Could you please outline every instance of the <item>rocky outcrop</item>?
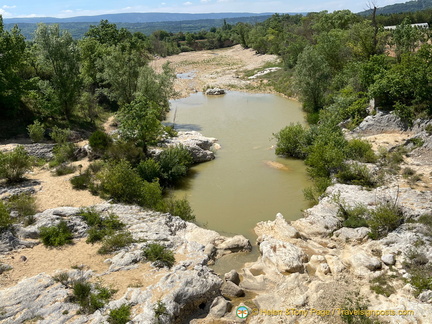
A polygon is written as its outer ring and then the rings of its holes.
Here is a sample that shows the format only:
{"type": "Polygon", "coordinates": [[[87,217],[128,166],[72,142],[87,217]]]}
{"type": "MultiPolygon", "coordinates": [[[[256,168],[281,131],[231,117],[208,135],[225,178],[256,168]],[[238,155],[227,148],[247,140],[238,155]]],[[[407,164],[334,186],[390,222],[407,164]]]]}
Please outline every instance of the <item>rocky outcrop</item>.
{"type": "MultiPolygon", "coordinates": [[[[215,158],[214,152],[213,151],[220,148],[217,143],[217,139],[203,136],[201,133],[194,131],[189,131],[185,132],[178,132],[178,136],[166,139],[161,145],[167,147],[173,146],[182,145],[191,153],[194,163],[200,163],[212,160],[215,158]]],[[[160,154],[161,151],[154,150],[153,153],[156,155],[160,154]]]]}
{"type": "Polygon", "coordinates": [[[248,79],[257,79],[257,78],[265,75],[269,73],[275,72],[281,69],[280,67],[273,67],[271,68],[267,68],[255,74],[254,75],[249,77],[248,79]]]}
{"type": "Polygon", "coordinates": [[[207,89],[205,92],[206,95],[222,95],[226,93],[224,89],[218,88],[210,88],[212,89],[207,89]]]}
{"type": "Polygon", "coordinates": [[[364,135],[372,135],[386,133],[402,132],[407,130],[408,126],[397,116],[393,113],[378,112],[376,115],[367,116],[353,132],[356,133],[360,133],[364,135]]]}

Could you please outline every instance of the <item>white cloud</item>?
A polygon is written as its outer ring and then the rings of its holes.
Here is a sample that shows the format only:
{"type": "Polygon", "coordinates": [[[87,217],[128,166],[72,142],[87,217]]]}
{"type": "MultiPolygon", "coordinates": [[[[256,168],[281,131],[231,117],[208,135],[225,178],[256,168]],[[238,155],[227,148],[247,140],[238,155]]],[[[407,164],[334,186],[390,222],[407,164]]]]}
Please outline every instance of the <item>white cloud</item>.
{"type": "Polygon", "coordinates": [[[64,10],[61,12],[66,13],[72,13],[75,11],[71,10],[64,10]]]}
{"type": "Polygon", "coordinates": [[[1,8],[6,9],[11,9],[16,8],[15,4],[14,6],[11,6],[5,5],[1,8]]]}
{"type": "Polygon", "coordinates": [[[192,5],[192,2],[188,1],[188,2],[183,3],[183,5],[188,6],[192,5]]]}
{"type": "Polygon", "coordinates": [[[200,0],[201,3],[207,3],[211,2],[211,0],[200,0]]]}
{"type": "Polygon", "coordinates": [[[0,8],[0,15],[4,17],[11,17],[12,15],[12,14],[8,12],[3,9],[0,8]]]}

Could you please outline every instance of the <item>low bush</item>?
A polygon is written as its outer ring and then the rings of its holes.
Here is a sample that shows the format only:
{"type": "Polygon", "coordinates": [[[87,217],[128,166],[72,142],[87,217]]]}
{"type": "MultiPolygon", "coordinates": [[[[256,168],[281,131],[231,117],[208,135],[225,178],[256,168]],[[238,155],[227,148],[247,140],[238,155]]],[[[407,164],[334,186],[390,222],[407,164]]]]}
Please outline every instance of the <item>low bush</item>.
{"type": "Polygon", "coordinates": [[[150,182],[152,182],[161,178],[161,168],[159,163],[153,159],[149,159],[145,160],[140,162],[140,163],[137,167],[137,171],[140,177],[144,180],[150,182]]]}
{"type": "Polygon", "coordinates": [[[370,237],[373,239],[379,239],[386,236],[390,232],[394,230],[400,226],[403,222],[403,213],[399,206],[395,204],[387,203],[383,203],[379,205],[374,209],[370,213],[370,217],[368,221],[368,224],[371,230],[370,237]]]}
{"type": "Polygon", "coordinates": [[[105,155],[106,158],[110,160],[117,161],[125,160],[129,162],[134,167],[138,165],[145,157],[145,155],[142,148],[135,145],[136,143],[119,140],[110,145],[105,155]]]}
{"type": "Polygon", "coordinates": [[[368,227],[367,219],[368,209],[362,205],[358,205],[352,208],[346,207],[342,204],[339,204],[338,216],[344,219],[342,226],[352,228],[364,227],[368,227]]]}
{"type": "Polygon", "coordinates": [[[66,144],[71,133],[70,129],[61,129],[56,126],[54,126],[50,134],[50,136],[56,143],[61,144],[66,144]]]}
{"type": "Polygon", "coordinates": [[[277,139],[276,150],[276,155],[285,155],[294,158],[303,159],[307,157],[307,149],[311,142],[309,138],[308,130],[300,124],[291,124],[275,134],[272,135],[277,139]]]}
{"type": "Polygon", "coordinates": [[[133,243],[134,241],[131,233],[127,231],[123,231],[125,232],[120,232],[104,237],[103,241],[102,242],[102,246],[98,251],[99,254],[106,254],[114,252],[133,243]]]}
{"type": "Polygon", "coordinates": [[[192,165],[193,161],[192,157],[188,150],[182,145],[177,145],[179,146],[170,147],[165,150],[159,155],[157,159],[159,163],[161,172],[161,182],[164,186],[173,185],[179,180],[186,175],[190,166],[192,165]]]}
{"type": "Polygon", "coordinates": [[[186,198],[178,200],[171,198],[166,198],[157,206],[157,210],[163,212],[168,213],[174,216],[178,216],[182,219],[186,221],[195,221],[195,216],[191,207],[187,199],[186,198]]]}
{"type": "Polygon", "coordinates": [[[366,187],[372,188],[376,187],[377,183],[370,173],[367,167],[358,163],[353,163],[349,164],[345,164],[342,168],[342,170],[337,173],[336,177],[340,183],[347,184],[358,185],[366,187]]]}
{"type": "Polygon", "coordinates": [[[56,247],[71,243],[73,238],[71,230],[68,227],[66,221],[60,221],[58,225],[54,226],[46,227],[42,227],[38,230],[40,230],[40,237],[42,241],[45,246],[51,246],[56,247]]]}
{"type": "Polygon", "coordinates": [[[57,145],[56,145],[53,150],[54,154],[54,158],[49,164],[50,167],[55,167],[60,165],[63,163],[76,160],[75,152],[76,150],[76,146],[72,143],[62,143],[57,145]]]}
{"type": "Polygon", "coordinates": [[[38,143],[43,141],[44,137],[45,129],[41,123],[37,120],[32,124],[27,126],[27,129],[30,137],[33,142],[38,143]]]}
{"type": "Polygon", "coordinates": [[[125,324],[129,322],[130,321],[131,311],[131,305],[124,304],[118,308],[114,309],[111,310],[108,318],[108,322],[111,324],[125,324]]]}
{"type": "Polygon", "coordinates": [[[102,131],[98,130],[91,134],[89,138],[89,144],[94,152],[99,155],[101,155],[108,150],[109,147],[112,143],[112,139],[109,135],[102,131]]]}
{"type": "Polygon", "coordinates": [[[143,257],[149,261],[154,262],[156,266],[161,267],[166,267],[170,268],[174,265],[175,261],[175,258],[173,252],[165,247],[161,245],[156,243],[152,243],[143,250],[143,257]]]}
{"type": "Polygon", "coordinates": [[[7,209],[2,200],[0,200],[0,233],[5,230],[9,228],[13,223],[13,221],[7,209]]]}
{"type": "Polygon", "coordinates": [[[32,166],[32,159],[25,150],[23,146],[17,146],[12,152],[4,153],[0,151],[0,179],[7,179],[8,182],[13,183],[18,182],[23,180],[23,176],[26,172],[31,170],[32,166]]]}
{"type": "Polygon", "coordinates": [[[412,176],[416,173],[415,170],[412,169],[408,167],[407,167],[402,170],[402,174],[403,178],[407,179],[408,178],[412,176]]]}
{"type": "Polygon", "coordinates": [[[162,199],[162,190],[157,182],[150,183],[141,179],[137,172],[132,168],[129,162],[125,160],[119,161],[121,162],[108,164],[98,175],[99,180],[102,193],[120,202],[129,203],[134,203],[142,206],[151,207],[155,207],[162,199]]]}
{"type": "Polygon", "coordinates": [[[59,166],[55,168],[54,174],[57,176],[62,176],[74,173],[75,172],[77,168],[75,166],[66,164],[62,164],[59,166]]]}
{"type": "Polygon", "coordinates": [[[409,282],[415,289],[415,294],[418,295],[424,291],[432,290],[432,265],[429,261],[428,257],[423,253],[420,252],[415,249],[409,249],[405,254],[405,260],[403,264],[404,269],[410,274],[409,282]]]}
{"type": "Polygon", "coordinates": [[[94,209],[88,208],[80,211],[79,215],[83,217],[84,220],[90,228],[87,231],[88,236],[86,242],[89,243],[94,243],[102,240],[107,236],[113,235],[117,231],[123,229],[125,225],[119,220],[117,215],[113,214],[109,214],[109,216],[104,218],[94,209]]]}
{"type": "Polygon", "coordinates": [[[370,289],[376,293],[388,297],[393,294],[396,293],[396,290],[390,283],[391,278],[383,274],[371,280],[371,282],[370,289]]]}
{"type": "Polygon", "coordinates": [[[377,157],[372,149],[372,145],[368,142],[363,140],[357,139],[353,139],[347,142],[347,158],[350,159],[356,160],[360,162],[369,163],[374,163],[377,161],[377,157]]]}
{"type": "Polygon", "coordinates": [[[93,313],[97,310],[104,307],[114,293],[116,291],[97,285],[94,287],[89,283],[83,280],[78,280],[73,285],[73,293],[72,300],[81,306],[80,312],[89,314],[93,313]]]}
{"type": "Polygon", "coordinates": [[[168,314],[167,311],[165,304],[160,300],[158,300],[158,301],[154,308],[155,318],[159,324],[161,321],[161,317],[168,314]]]}
{"type": "Polygon", "coordinates": [[[87,170],[80,174],[71,178],[70,181],[72,185],[73,189],[80,190],[84,190],[89,188],[92,182],[92,179],[91,174],[88,169],[87,170]]]}
{"type": "Polygon", "coordinates": [[[20,217],[25,217],[34,215],[37,212],[36,201],[35,197],[31,195],[26,193],[21,193],[23,194],[14,195],[9,198],[7,205],[8,209],[12,210],[16,212],[17,212],[20,217]]]}

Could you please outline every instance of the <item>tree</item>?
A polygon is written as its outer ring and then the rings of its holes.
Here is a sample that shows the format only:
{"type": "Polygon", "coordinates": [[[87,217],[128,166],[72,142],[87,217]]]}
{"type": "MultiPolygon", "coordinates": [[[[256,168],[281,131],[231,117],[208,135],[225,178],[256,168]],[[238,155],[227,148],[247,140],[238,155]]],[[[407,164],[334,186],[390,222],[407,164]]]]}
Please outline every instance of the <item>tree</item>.
{"type": "Polygon", "coordinates": [[[0,115],[5,116],[14,116],[19,109],[21,99],[25,89],[26,82],[21,75],[21,71],[25,63],[26,53],[25,49],[26,47],[25,40],[17,26],[15,26],[10,32],[4,31],[3,20],[0,15],[0,115]]]}
{"type": "Polygon", "coordinates": [[[316,112],[324,106],[325,98],[325,94],[328,88],[329,80],[331,75],[330,72],[330,68],[323,55],[318,52],[313,46],[307,46],[298,59],[297,65],[295,69],[294,77],[297,90],[302,100],[305,111],[312,113],[316,112]]]}
{"type": "Polygon", "coordinates": [[[403,24],[398,25],[394,31],[393,36],[393,40],[396,48],[395,49],[396,55],[399,61],[400,61],[402,54],[410,52],[414,52],[416,48],[418,48],[419,44],[422,39],[422,32],[418,28],[411,26],[408,19],[404,19],[403,24]]]}
{"type": "Polygon", "coordinates": [[[159,118],[162,108],[155,103],[150,101],[144,97],[140,97],[130,103],[123,105],[118,112],[117,116],[119,121],[119,127],[122,138],[133,141],[144,148],[145,153],[148,145],[155,143],[158,138],[163,132],[163,126],[159,118]]]}
{"type": "Polygon", "coordinates": [[[60,106],[61,112],[68,120],[71,118],[74,109],[79,98],[82,83],[79,66],[80,62],[80,54],[77,46],[69,32],[66,31],[60,32],[59,25],[51,25],[39,24],[35,34],[35,49],[40,69],[43,72],[44,76],[48,76],[48,80],[52,88],[57,101],[60,106]]]}

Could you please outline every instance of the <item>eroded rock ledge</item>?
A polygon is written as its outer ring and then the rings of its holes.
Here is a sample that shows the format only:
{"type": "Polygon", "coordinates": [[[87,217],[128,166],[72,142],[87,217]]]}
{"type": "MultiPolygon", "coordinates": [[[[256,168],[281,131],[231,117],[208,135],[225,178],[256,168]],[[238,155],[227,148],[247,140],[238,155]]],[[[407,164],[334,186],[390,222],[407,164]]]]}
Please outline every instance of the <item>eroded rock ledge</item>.
{"type": "MultiPolygon", "coordinates": [[[[16,285],[0,290],[0,306],[3,310],[0,316],[2,323],[19,323],[36,318],[41,323],[105,323],[110,310],[125,304],[133,305],[132,320],[137,323],[157,323],[154,308],[158,301],[164,303],[167,313],[159,319],[164,323],[175,323],[198,311],[208,310],[213,299],[220,295],[222,281],[207,265],[223,255],[240,251],[250,251],[251,246],[248,240],[241,236],[236,236],[232,238],[221,236],[217,232],[201,228],[194,224],[168,214],[161,214],[134,206],[102,204],[93,207],[104,215],[115,213],[133,235],[134,243],[108,256],[105,262],[109,264],[108,270],[102,273],[93,270],[91,264],[83,265],[85,270],[58,269],[57,274],[62,271],[68,272],[69,278],[78,278],[92,280],[103,279],[113,272],[123,272],[126,276],[129,271],[137,269],[143,264],[142,249],[151,243],[157,242],[175,251],[177,263],[170,270],[154,268],[143,275],[151,278],[154,282],[148,286],[127,288],[123,296],[111,302],[103,308],[90,315],[78,314],[79,305],[69,302],[67,296],[71,294],[71,288],[53,280],[54,273],[41,273],[34,277],[23,279],[16,285]]],[[[23,244],[9,244],[10,239],[3,242],[3,250],[9,250],[9,253],[3,253],[1,261],[6,263],[13,255],[12,250],[22,247],[24,243],[39,244],[35,239],[41,226],[54,225],[62,220],[66,221],[76,239],[86,236],[87,225],[79,215],[80,208],[62,207],[48,210],[35,215],[36,224],[26,227],[16,226],[9,235],[23,244]]],[[[20,250],[20,254],[25,255],[25,250],[20,250]]],[[[64,254],[67,258],[67,247],[64,254]]]]}

